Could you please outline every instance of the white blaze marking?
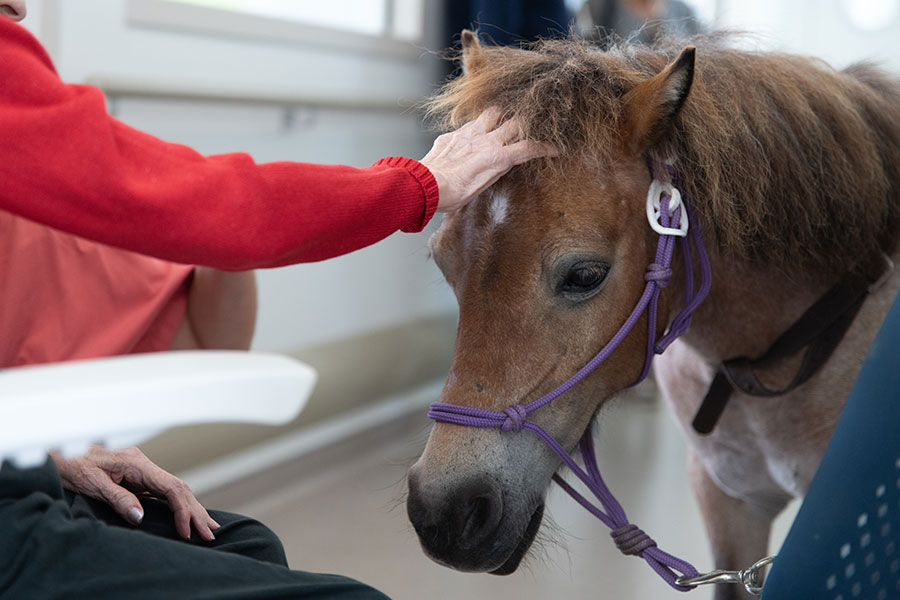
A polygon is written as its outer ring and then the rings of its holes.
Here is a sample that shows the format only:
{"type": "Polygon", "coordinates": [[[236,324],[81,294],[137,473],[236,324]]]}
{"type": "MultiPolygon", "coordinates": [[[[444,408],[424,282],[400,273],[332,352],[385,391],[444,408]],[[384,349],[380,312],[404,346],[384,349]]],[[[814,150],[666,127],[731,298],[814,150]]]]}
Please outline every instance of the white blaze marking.
{"type": "Polygon", "coordinates": [[[493,223],[497,225],[503,224],[507,219],[509,208],[509,200],[507,195],[502,192],[493,192],[491,202],[489,213],[493,223]]]}

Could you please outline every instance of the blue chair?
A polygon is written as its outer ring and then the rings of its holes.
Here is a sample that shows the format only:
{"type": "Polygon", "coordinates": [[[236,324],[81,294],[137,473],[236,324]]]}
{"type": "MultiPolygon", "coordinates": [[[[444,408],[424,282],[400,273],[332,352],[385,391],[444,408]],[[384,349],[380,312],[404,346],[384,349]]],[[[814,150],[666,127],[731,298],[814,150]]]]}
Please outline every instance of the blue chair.
{"type": "Polygon", "coordinates": [[[817,472],[791,529],[772,567],[762,591],[762,600],[900,600],[900,300],[898,296],[889,312],[870,350],[817,472]]]}

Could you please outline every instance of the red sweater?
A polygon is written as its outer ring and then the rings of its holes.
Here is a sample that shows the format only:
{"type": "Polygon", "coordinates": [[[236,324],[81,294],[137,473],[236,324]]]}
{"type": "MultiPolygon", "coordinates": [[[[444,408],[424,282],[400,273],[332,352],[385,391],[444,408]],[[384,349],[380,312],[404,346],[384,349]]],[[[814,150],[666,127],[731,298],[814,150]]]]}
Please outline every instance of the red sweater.
{"type": "Polygon", "coordinates": [[[90,86],[62,84],[46,52],[27,30],[8,19],[0,18],[0,209],[99,242],[177,262],[204,265],[230,270],[271,267],[330,258],[367,246],[397,231],[419,232],[435,213],[438,197],[437,184],[428,169],[417,161],[398,157],[383,159],[367,169],[288,162],[257,164],[245,153],[204,156],[185,146],[168,143],[130,127],[107,115],[103,92],[90,86]]]}

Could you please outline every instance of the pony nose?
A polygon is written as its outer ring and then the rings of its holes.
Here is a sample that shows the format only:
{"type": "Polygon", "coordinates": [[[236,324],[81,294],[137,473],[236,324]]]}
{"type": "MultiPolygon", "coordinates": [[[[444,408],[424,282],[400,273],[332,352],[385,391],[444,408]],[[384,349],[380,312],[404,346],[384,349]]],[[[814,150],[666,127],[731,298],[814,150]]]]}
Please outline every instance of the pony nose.
{"type": "MultiPolygon", "coordinates": [[[[501,490],[491,479],[483,478],[470,480],[441,495],[425,493],[415,473],[411,472],[409,479],[409,495],[407,505],[407,512],[425,550],[437,560],[451,564],[457,568],[464,568],[469,561],[481,562],[478,552],[471,552],[495,534],[502,518],[503,504],[501,490]]],[[[468,566],[477,568],[474,563],[468,566]]]]}

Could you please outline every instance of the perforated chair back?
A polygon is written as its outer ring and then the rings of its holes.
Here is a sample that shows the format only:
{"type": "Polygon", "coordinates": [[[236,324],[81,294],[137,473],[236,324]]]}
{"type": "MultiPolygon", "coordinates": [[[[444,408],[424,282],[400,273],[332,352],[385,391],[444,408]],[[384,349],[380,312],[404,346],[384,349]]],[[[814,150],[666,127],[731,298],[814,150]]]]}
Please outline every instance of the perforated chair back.
{"type": "Polygon", "coordinates": [[[889,312],[868,355],[802,506],[769,574],[762,595],[763,600],[900,600],[900,301],[898,297],[889,312]]]}

